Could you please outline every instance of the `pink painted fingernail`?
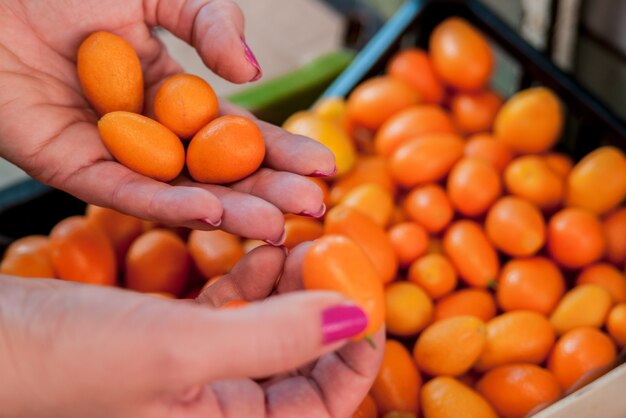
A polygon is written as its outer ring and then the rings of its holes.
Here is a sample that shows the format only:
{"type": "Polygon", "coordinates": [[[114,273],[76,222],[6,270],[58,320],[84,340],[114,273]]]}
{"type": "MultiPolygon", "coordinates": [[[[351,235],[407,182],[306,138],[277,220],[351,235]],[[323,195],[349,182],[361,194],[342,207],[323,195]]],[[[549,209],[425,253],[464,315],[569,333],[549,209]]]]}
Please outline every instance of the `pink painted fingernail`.
{"type": "Polygon", "coordinates": [[[216,221],[213,221],[209,218],[204,218],[199,220],[202,222],[208,224],[214,227],[218,227],[222,224],[222,220],[221,218],[216,221]]]}
{"type": "Polygon", "coordinates": [[[281,246],[284,244],[286,237],[286,232],[283,228],[283,231],[280,237],[276,240],[275,241],[271,240],[265,240],[263,241],[273,246],[281,246]]]}
{"type": "Polygon", "coordinates": [[[322,340],[323,344],[329,344],[343,340],[358,335],[367,328],[368,322],[367,316],[362,309],[355,305],[347,305],[338,305],[325,309],[322,313],[322,340]]]}
{"type": "Polygon", "coordinates": [[[298,214],[298,215],[311,217],[314,218],[320,218],[325,214],[326,210],[326,205],[322,204],[321,208],[316,212],[314,213],[307,211],[303,211],[298,214]]]}
{"type": "Polygon", "coordinates": [[[260,66],[255,56],[247,44],[243,36],[241,38],[242,45],[243,45],[246,58],[256,69],[257,71],[256,75],[249,81],[252,82],[259,80],[262,76],[262,71],[260,66]]]}
{"type": "Polygon", "coordinates": [[[327,173],[317,170],[315,171],[308,176],[312,177],[329,177],[335,175],[337,172],[337,168],[338,167],[334,166],[331,172],[325,172],[327,173]]]}

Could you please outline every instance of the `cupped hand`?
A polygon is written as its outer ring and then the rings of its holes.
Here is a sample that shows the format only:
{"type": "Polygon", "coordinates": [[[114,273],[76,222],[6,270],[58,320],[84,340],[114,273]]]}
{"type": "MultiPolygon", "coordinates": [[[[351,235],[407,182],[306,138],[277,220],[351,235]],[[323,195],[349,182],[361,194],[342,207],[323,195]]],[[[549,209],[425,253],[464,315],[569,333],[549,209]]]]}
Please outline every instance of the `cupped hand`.
{"type": "Polygon", "coordinates": [[[69,417],[227,417],[344,418],[350,416],[371,386],[382,358],[384,343],[384,329],[375,334],[376,350],[365,342],[346,342],[350,333],[336,331],[359,323],[359,317],[343,317],[343,322],[329,321],[328,312],[350,306],[339,294],[328,292],[299,292],[301,285],[300,269],[305,247],[298,248],[286,259],[282,249],[265,246],[253,250],[231,272],[206,289],[196,302],[167,300],[121,290],[48,280],[1,278],[3,291],[0,295],[0,322],[0,372],[8,385],[0,385],[0,406],[6,416],[69,417]],[[215,309],[233,298],[257,301],[237,309],[215,309]]]}
{"type": "MultiPolygon", "coordinates": [[[[116,209],[148,220],[200,229],[211,229],[216,226],[233,233],[277,243],[283,231],[283,212],[318,214],[323,211],[321,191],[303,176],[333,174],[334,158],[325,147],[307,138],[288,134],[279,128],[256,120],[266,140],[267,154],[263,169],[244,180],[228,187],[203,185],[181,178],[171,184],[161,183],[133,172],[115,161],[100,140],[95,123],[97,118],[81,93],[75,65],[78,46],[90,33],[101,30],[109,31],[123,37],[135,48],[141,61],[146,91],[146,109],[149,113],[151,99],[164,79],[182,70],[151,30],[160,25],[195,47],[207,66],[219,75],[233,82],[242,83],[258,78],[260,70],[251,58],[243,39],[243,16],[235,3],[229,0],[85,0],[35,2],[15,0],[0,0],[0,151],[0,155],[23,169],[34,178],[70,193],[87,202],[116,209]]],[[[222,112],[252,115],[223,102],[222,112]]]]}

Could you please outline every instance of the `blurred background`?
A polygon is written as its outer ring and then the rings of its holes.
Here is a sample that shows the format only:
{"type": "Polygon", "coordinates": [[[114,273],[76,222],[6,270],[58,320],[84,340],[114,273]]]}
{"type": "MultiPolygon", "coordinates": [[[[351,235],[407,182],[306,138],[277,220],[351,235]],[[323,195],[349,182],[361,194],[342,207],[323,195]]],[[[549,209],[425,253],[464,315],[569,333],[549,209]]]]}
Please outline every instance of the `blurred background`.
{"type": "MultiPolygon", "coordinates": [[[[220,96],[225,96],[244,106],[269,108],[279,103],[287,114],[309,106],[312,102],[349,63],[354,54],[361,49],[404,2],[404,0],[237,0],[246,18],[246,39],[263,69],[263,77],[258,83],[237,85],[221,80],[206,69],[194,50],[165,31],[157,31],[175,57],[181,62],[186,71],[206,78],[220,96]]],[[[626,119],[626,0],[481,0],[528,41],[577,79],[622,119],[626,119]]],[[[8,162],[0,159],[0,189],[24,179],[26,175],[8,162]]],[[[278,124],[284,115],[267,113],[259,115],[278,124]]],[[[513,77],[516,68],[510,68],[513,77]]],[[[498,64],[507,65],[501,59],[498,64]]]]}

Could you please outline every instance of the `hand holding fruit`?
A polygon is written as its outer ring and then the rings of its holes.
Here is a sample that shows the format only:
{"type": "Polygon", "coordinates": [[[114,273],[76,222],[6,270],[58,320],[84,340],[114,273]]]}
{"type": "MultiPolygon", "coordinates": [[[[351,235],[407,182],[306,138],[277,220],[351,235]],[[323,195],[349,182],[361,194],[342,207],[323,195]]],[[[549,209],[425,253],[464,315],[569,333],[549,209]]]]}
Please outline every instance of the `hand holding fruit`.
{"type": "MultiPolygon", "coordinates": [[[[176,301],[113,289],[79,285],[64,281],[27,280],[3,277],[0,297],[3,344],[0,348],[0,368],[5,384],[0,385],[0,405],[4,416],[123,417],[197,417],[201,416],[240,417],[344,417],[352,413],[370,387],[382,358],[382,349],[374,350],[364,341],[345,344],[347,339],[363,331],[367,323],[363,313],[335,292],[289,292],[302,288],[301,266],[306,246],[297,247],[286,260],[282,249],[265,246],[252,251],[232,271],[202,293],[197,300],[204,306],[188,301],[176,301]],[[234,308],[225,308],[237,300],[261,301],[270,294],[282,270],[282,277],[275,298],[234,308]],[[13,349],[10,356],[3,349],[9,346],[13,349]]],[[[372,336],[379,347],[384,345],[384,333],[382,329],[372,336]]]]}
{"type": "MultiPolygon", "coordinates": [[[[137,173],[116,162],[101,140],[96,127],[97,118],[84,96],[77,74],[75,61],[79,44],[91,33],[99,31],[111,32],[126,40],[136,52],[143,79],[143,88],[135,89],[145,112],[151,112],[157,91],[163,81],[182,70],[150,30],[159,24],[194,46],[206,64],[221,76],[233,82],[242,83],[258,78],[260,70],[243,39],[243,19],[237,6],[229,1],[160,1],[144,5],[140,2],[96,1],[78,2],[70,7],[52,1],[37,5],[15,1],[2,2],[0,20],[5,28],[0,35],[0,85],[12,87],[0,89],[0,154],[42,182],[67,191],[88,202],[171,225],[182,225],[198,229],[210,229],[217,225],[236,234],[278,242],[283,231],[282,212],[319,213],[323,198],[316,186],[300,175],[331,174],[335,168],[332,154],[318,143],[302,137],[289,135],[280,129],[258,121],[244,111],[226,103],[220,103],[221,113],[243,115],[258,126],[265,143],[264,167],[245,180],[225,186],[199,184],[181,176],[170,185],[137,173]]],[[[128,110],[141,111],[141,105],[130,103],[128,110]]]]}

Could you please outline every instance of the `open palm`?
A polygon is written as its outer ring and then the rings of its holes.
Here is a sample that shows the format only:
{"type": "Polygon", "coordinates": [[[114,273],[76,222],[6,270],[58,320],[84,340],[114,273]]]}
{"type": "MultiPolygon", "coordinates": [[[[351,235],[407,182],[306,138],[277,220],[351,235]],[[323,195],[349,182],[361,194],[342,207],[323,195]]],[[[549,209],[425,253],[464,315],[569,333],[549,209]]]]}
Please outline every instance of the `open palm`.
{"type": "MultiPolygon", "coordinates": [[[[0,0],[0,155],[19,166],[36,179],[97,205],[109,207],[146,219],[198,229],[210,229],[219,224],[222,229],[244,236],[279,243],[283,228],[282,211],[314,215],[323,213],[322,194],[316,185],[302,176],[331,174],[335,168],[332,154],[317,142],[287,133],[276,127],[257,121],[266,141],[267,153],[263,168],[248,178],[230,186],[202,185],[181,177],[171,184],[162,183],[133,172],[115,161],[100,140],[95,124],[97,118],[82,95],[77,76],[75,63],[78,46],[90,33],[100,30],[109,31],[125,38],[138,52],[144,74],[147,110],[156,90],[164,79],[182,70],[151,31],[153,27],[162,26],[195,47],[206,64],[220,76],[237,83],[250,81],[257,76],[258,69],[247,60],[243,42],[243,18],[238,7],[230,0],[88,0],[36,1],[0,0]]],[[[226,103],[221,103],[222,113],[246,113],[226,103]]]]}

